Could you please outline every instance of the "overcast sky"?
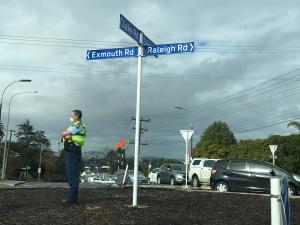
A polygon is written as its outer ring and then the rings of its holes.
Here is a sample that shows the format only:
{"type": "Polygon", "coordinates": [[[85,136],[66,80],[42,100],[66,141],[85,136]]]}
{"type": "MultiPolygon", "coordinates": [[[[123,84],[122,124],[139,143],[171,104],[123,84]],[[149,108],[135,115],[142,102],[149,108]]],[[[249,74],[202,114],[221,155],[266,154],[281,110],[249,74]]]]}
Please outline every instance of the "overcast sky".
{"type": "MultiPolygon", "coordinates": [[[[300,47],[299,36],[300,4],[295,1],[228,1],[199,0],[189,1],[164,1],[127,0],[77,1],[56,0],[48,1],[2,1],[0,3],[0,78],[0,91],[12,81],[25,78],[32,79],[32,83],[16,83],[5,94],[2,118],[5,124],[9,97],[15,92],[37,90],[38,94],[19,95],[13,100],[11,118],[11,129],[29,117],[36,129],[43,129],[51,140],[52,146],[56,151],[60,132],[69,125],[69,114],[72,109],[82,109],[83,119],[88,129],[88,139],[83,151],[100,151],[107,147],[112,148],[122,137],[129,141],[134,137],[132,117],[135,113],[137,58],[90,61],[86,61],[86,50],[94,49],[136,46],[135,42],[126,34],[119,29],[119,17],[121,12],[157,44],[195,41],[196,45],[196,53],[143,58],[142,109],[142,116],[146,119],[151,118],[151,122],[144,125],[147,130],[141,140],[150,144],[141,148],[141,156],[153,156],[177,158],[184,158],[184,143],[178,130],[194,125],[196,135],[194,138],[196,143],[205,128],[215,120],[227,121],[238,139],[261,138],[274,134],[286,135],[297,131],[286,127],[286,121],[300,117],[299,108],[299,80],[300,70],[296,70],[300,65],[300,47]],[[174,106],[184,107],[188,110],[175,110],[174,106]]],[[[127,149],[129,154],[133,154],[133,145],[129,145],[127,149]]]]}

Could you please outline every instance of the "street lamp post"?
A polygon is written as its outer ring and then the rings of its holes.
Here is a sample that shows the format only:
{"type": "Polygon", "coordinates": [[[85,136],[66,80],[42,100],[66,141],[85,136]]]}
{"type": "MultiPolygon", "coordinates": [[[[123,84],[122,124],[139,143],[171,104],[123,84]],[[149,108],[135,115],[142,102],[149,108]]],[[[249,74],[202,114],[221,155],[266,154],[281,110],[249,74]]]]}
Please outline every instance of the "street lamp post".
{"type": "MultiPolygon", "coordinates": [[[[2,171],[1,175],[1,179],[5,179],[6,167],[6,165],[8,153],[7,149],[8,135],[6,135],[5,140],[4,149],[3,158],[2,171]]],[[[7,133],[9,129],[10,116],[10,112],[12,100],[13,100],[15,96],[22,94],[34,94],[38,92],[36,91],[32,92],[19,92],[12,95],[9,102],[9,106],[7,118],[7,124],[6,129],[7,133]]]]}
{"type": "MultiPolygon", "coordinates": [[[[8,153],[10,150],[10,146],[12,138],[12,133],[16,131],[14,130],[9,130],[10,134],[9,135],[9,141],[7,145],[7,154],[5,160],[5,165],[7,165],[8,157],[8,153]]],[[[5,167],[5,171],[6,173],[6,169],[5,167]]]]}
{"type": "Polygon", "coordinates": [[[15,83],[20,82],[31,82],[31,80],[27,79],[20,79],[22,80],[17,80],[13,82],[12,82],[6,86],[3,92],[2,92],[0,104],[0,122],[1,122],[2,106],[3,102],[3,98],[6,91],[9,87],[15,83]]]}

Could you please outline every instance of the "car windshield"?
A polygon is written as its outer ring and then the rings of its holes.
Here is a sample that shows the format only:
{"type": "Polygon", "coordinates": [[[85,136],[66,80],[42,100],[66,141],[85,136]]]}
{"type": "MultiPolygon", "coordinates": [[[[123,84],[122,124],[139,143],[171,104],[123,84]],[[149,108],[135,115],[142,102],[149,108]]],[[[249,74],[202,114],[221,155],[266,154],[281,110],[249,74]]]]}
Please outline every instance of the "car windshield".
{"type": "Polygon", "coordinates": [[[174,164],[172,165],[171,166],[172,170],[181,171],[185,171],[185,166],[181,164],[174,164]]]}

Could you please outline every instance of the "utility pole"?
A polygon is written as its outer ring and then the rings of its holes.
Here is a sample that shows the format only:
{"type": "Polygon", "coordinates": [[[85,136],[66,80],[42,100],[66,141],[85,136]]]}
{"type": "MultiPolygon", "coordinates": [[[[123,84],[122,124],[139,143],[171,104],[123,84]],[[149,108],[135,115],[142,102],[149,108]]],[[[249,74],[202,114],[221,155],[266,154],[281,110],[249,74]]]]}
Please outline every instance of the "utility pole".
{"type": "Polygon", "coordinates": [[[43,149],[42,146],[42,142],[40,145],[40,150],[39,161],[38,176],[38,181],[40,181],[41,175],[41,169],[42,157],[42,153],[43,149]]]}
{"type": "MultiPolygon", "coordinates": [[[[148,131],[148,129],[142,128],[142,124],[143,122],[148,123],[152,122],[151,121],[150,117],[149,119],[144,119],[143,116],[140,120],[140,127],[139,132],[140,130],[140,135],[141,136],[146,132],[148,131]]],[[[142,145],[148,145],[148,143],[146,142],[142,143],[141,141],[141,137],[140,137],[139,140],[139,146],[142,145]]],[[[135,144],[135,141],[133,140],[131,140],[129,144],[135,144]]],[[[136,121],[136,118],[132,116],[132,120],[135,121],[136,121]]],[[[133,127],[133,130],[137,129],[135,128],[137,127],[133,127]]]]}
{"type": "MultiPolygon", "coordinates": [[[[190,154],[189,163],[190,161],[190,157],[191,159],[193,148],[193,135],[191,136],[190,145],[190,154]]],[[[194,130],[194,128],[192,124],[191,125],[191,130],[194,130]]]]}

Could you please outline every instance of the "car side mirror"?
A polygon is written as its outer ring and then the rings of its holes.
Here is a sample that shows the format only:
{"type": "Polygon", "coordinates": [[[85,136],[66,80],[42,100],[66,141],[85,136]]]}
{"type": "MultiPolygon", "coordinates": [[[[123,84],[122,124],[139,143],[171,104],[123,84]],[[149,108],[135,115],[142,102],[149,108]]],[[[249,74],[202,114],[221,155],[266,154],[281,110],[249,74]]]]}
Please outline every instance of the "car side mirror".
{"type": "Polygon", "coordinates": [[[276,175],[274,169],[270,169],[269,172],[271,176],[275,176],[276,175]]]}

